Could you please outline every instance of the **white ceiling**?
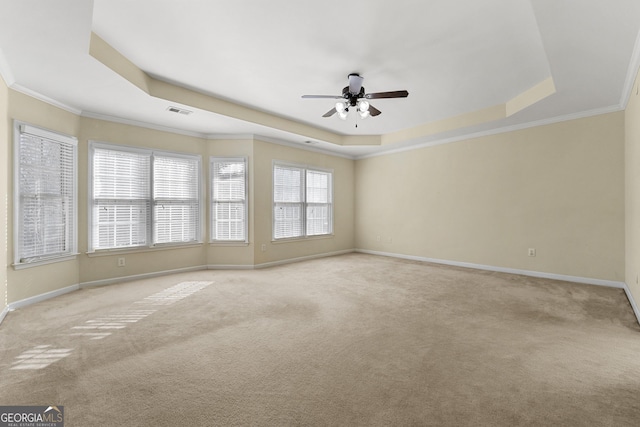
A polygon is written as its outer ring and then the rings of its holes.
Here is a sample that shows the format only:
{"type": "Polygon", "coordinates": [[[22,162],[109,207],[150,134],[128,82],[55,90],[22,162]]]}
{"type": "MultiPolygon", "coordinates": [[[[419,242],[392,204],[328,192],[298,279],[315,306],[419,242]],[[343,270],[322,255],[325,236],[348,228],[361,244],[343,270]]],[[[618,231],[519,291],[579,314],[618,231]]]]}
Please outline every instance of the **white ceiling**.
{"type": "Polygon", "coordinates": [[[94,32],[151,77],[340,135],[385,135],[505,103],[550,77],[557,92],[508,118],[434,134],[423,134],[382,146],[344,146],[322,141],[312,147],[355,157],[377,152],[430,143],[620,109],[624,107],[639,61],[640,0],[362,0],[341,1],[239,0],[234,1],[176,0],[0,0],[0,72],[9,86],[87,116],[105,118],[206,136],[255,135],[300,145],[310,138],[295,129],[277,129],[180,104],[195,113],[186,117],[165,111],[174,103],[148,95],[89,54],[90,32],[94,32]],[[405,99],[386,99],[371,101],[384,114],[361,121],[353,115],[346,121],[320,117],[334,105],[331,99],[300,99],[303,94],[339,95],[351,72],[361,73],[367,93],[406,89],[411,94],[405,99]]]}

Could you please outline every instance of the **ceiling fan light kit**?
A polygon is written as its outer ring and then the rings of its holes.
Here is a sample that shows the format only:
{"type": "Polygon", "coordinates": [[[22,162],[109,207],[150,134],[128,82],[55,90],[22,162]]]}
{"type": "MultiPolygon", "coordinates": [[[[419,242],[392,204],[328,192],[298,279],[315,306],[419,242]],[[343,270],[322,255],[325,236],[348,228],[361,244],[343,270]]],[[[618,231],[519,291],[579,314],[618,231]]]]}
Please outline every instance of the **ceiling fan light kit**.
{"type": "Polygon", "coordinates": [[[381,114],[381,111],[371,105],[366,99],[403,98],[408,97],[408,91],[404,90],[397,91],[370,93],[365,93],[365,89],[362,85],[364,78],[356,73],[348,74],[349,86],[343,87],[342,95],[303,95],[302,98],[325,98],[342,99],[336,103],[334,107],[322,116],[325,117],[330,117],[337,113],[338,117],[343,120],[346,120],[349,111],[349,107],[354,107],[362,119],[372,116],[377,116],[381,114]]]}

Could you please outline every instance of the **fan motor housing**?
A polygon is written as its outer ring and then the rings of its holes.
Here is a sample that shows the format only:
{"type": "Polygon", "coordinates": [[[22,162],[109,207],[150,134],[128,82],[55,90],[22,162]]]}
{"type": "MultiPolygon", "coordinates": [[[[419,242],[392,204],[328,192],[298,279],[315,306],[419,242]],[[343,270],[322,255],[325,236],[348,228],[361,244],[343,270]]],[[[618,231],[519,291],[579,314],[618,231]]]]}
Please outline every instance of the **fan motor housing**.
{"type": "Polygon", "coordinates": [[[349,86],[347,86],[343,88],[342,93],[342,97],[346,99],[348,102],[350,106],[356,106],[358,99],[363,98],[365,94],[365,88],[361,86],[359,93],[357,94],[352,94],[349,90],[349,86]]]}

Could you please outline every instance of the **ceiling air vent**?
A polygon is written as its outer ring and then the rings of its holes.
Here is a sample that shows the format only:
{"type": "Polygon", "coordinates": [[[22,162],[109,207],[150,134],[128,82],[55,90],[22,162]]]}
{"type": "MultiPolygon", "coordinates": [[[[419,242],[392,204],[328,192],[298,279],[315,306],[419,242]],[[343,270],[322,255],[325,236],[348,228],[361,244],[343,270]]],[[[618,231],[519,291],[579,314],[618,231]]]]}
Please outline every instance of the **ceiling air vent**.
{"type": "Polygon", "coordinates": [[[166,109],[170,112],[176,113],[184,115],[189,115],[193,113],[193,111],[188,110],[179,108],[177,107],[171,106],[166,109]]]}

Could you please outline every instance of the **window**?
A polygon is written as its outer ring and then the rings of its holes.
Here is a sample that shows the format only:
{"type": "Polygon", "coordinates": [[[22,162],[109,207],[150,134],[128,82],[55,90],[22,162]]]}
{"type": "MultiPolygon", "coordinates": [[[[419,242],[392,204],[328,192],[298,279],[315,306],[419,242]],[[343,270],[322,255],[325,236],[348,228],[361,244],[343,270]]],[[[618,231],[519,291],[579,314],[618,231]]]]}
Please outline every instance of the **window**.
{"type": "Polygon", "coordinates": [[[77,142],[75,138],[16,122],[15,127],[15,177],[14,182],[16,230],[15,245],[15,266],[24,265],[47,261],[64,259],[76,255],[77,241],[77,189],[77,142]]]}
{"type": "Polygon", "coordinates": [[[332,234],[332,172],[293,165],[274,163],[273,176],[273,221],[273,239],[279,239],[303,237],[332,234]]]}
{"type": "Polygon", "coordinates": [[[91,143],[91,154],[91,239],[90,250],[116,249],[196,242],[200,242],[201,216],[200,187],[200,156],[160,152],[96,143],[91,143]]]}
{"type": "Polygon", "coordinates": [[[246,158],[212,158],[210,167],[211,179],[211,241],[247,242],[247,177],[246,158]]]}

